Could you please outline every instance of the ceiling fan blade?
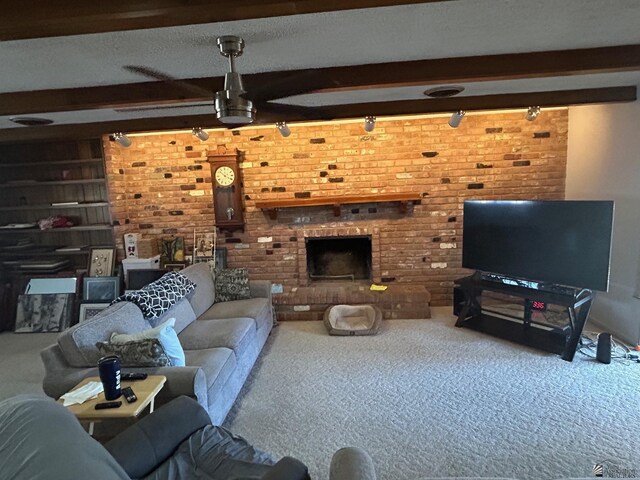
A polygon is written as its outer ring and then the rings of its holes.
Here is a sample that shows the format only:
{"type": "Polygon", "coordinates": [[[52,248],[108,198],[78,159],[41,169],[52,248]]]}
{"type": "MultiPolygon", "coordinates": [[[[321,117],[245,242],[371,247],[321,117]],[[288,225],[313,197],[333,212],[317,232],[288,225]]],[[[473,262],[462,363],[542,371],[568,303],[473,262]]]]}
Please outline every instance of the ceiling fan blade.
{"type": "Polygon", "coordinates": [[[162,106],[160,105],[144,107],[145,106],[137,107],[129,107],[117,108],[113,110],[119,113],[151,111],[170,109],[185,109],[190,108],[209,107],[214,108],[213,101],[208,103],[204,103],[194,104],[190,103],[185,105],[172,105],[162,106]]]}
{"type": "Polygon", "coordinates": [[[167,74],[145,66],[127,65],[123,66],[123,68],[128,71],[136,74],[174,85],[177,87],[189,92],[197,97],[209,98],[213,96],[212,92],[198,86],[175,78],[167,74]]]}
{"type": "Polygon", "coordinates": [[[256,103],[261,103],[277,99],[294,96],[307,93],[323,88],[337,86],[336,82],[325,75],[312,71],[305,72],[271,82],[269,82],[264,85],[253,87],[249,84],[246,92],[242,96],[256,103]]]}
{"type": "Polygon", "coordinates": [[[302,119],[315,120],[330,120],[334,118],[328,111],[320,107],[308,107],[296,105],[283,104],[279,103],[266,102],[256,105],[258,112],[256,116],[262,120],[265,115],[273,116],[277,116],[277,121],[302,119]]]}

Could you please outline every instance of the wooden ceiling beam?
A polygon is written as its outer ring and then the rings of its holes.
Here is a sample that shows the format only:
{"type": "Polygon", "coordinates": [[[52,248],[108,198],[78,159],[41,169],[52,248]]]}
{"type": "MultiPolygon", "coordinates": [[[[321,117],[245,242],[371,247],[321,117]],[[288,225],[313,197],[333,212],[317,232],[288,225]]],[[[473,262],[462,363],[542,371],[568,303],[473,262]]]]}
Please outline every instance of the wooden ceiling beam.
{"type": "MultiPolygon", "coordinates": [[[[311,71],[317,74],[306,79],[321,77],[327,79],[327,87],[318,91],[352,90],[380,87],[394,87],[414,85],[434,85],[503,80],[631,71],[640,70],[640,44],[611,47],[436,59],[302,70],[270,72],[243,75],[245,87],[249,92],[255,87],[311,71]]],[[[0,94],[0,115],[18,115],[154,104],[173,102],[212,100],[194,96],[165,82],[146,82],[108,86],[7,93],[0,94]]],[[[184,80],[213,92],[223,88],[224,80],[222,76],[184,80]]]]}
{"type": "MultiPolygon", "coordinates": [[[[551,107],[601,103],[630,102],[637,100],[637,88],[633,86],[624,87],[506,94],[438,99],[429,99],[337,105],[326,107],[322,110],[335,119],[363,117],[367,115],[385,116],[450,112],[462,109],[466,111],[520,108],[536,105],[543,107],[551,107]]],[[[222,125],[211,114],[139,119],[93,123],[43,126],[45,127],[19,127],[0,130],[0,143],[7,143],[48,139],[90,138],[118,131],[129,132],[127,133],[176,129],[190,129],[195,126],[206,128],[218,128],[222,125]]],[[[287,122],[310,121],[302,118],[286,118],[287,122]]]]}
{"type": "Polygon", "coordinates": [[[321,2],[314,0],[247,0],[232,2],[224,0],[114,0],[107,2],[88,2],[84,0],[35,0],[28,2],[9,2],[2,12],[3,20],[0,29],[0,41],[17,40],[98,33],[233,21],[348,10],[446,1],[450,0],[325,0],[321,2]]]}

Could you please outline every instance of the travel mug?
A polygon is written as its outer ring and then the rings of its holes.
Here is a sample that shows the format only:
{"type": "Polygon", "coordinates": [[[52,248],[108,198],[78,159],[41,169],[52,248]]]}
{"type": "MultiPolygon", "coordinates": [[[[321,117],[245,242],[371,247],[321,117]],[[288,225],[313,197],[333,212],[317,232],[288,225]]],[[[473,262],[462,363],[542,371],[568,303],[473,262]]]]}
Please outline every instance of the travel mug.
{"type": "Polygon", "coordinates": [[[121,371],[119,358],[115,355],[109,355],[101,358],[98,362],[99,375],[104,388],[105,400],[115,400],[121,396],[121,371]]]}

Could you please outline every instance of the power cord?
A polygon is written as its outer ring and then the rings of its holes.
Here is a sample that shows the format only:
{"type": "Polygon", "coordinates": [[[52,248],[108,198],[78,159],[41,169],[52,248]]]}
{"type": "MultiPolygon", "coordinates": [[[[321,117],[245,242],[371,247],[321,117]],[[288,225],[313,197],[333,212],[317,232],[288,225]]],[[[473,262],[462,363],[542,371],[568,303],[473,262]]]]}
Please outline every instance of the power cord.
{"type": "MultiPolygon", "coordinates": [[[[619,340],[612,337],[611,340],[611,359],[616,361],[625,365],[630,365],[633,363],[640,363],[640,355],[632,352],[630,348],[619,340]]],[[[583,332],[577,352],[591,358],[596,358],[596,354],[599,332],[583,332]]]]}

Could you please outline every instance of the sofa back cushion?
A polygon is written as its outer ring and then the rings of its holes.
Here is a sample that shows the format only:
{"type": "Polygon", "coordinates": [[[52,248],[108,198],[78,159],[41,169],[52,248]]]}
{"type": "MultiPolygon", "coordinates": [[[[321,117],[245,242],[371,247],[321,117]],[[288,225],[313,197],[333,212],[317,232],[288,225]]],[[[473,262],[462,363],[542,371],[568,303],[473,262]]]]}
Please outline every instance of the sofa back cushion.
{"type": "Polygon", "coordinates": [[[143,316],[139,308],[134,304],[127,302],[119,302],[107,308],[88,320],[77,324],[61,333],[58,337],[58,344],[67,362],[74,367],[85,367],[96,366],[101,355],[96,346],[96,342],[103,342],[109,340],[113,332],[124,333],[137,333],[148,329],[152,326],[143,316]]]}
{"type": "Polygon", "coordinates": [[[204,262],[200,262],[192,265],[181,271],[189,280],[196,284],[195,290],[188,298],[195,313],[196,317],[198,317],[213,305],[215,298],[215,286],[213,277],[208,263],[204,262]]]}
{"type": "Polygon", "coordinates": [[[157,326],[165,322],[172,317],[176,319],[174,328],[177,334],[179,333],[193,321],[196,319],[196,315],[190,303],[187,298],[183,298],[176,304],[157,318],[149,321],[153,327],[157,326]]]}

